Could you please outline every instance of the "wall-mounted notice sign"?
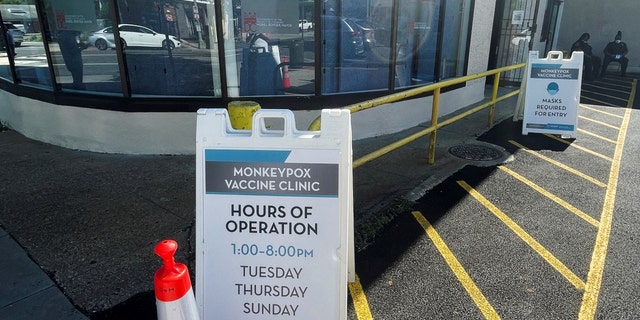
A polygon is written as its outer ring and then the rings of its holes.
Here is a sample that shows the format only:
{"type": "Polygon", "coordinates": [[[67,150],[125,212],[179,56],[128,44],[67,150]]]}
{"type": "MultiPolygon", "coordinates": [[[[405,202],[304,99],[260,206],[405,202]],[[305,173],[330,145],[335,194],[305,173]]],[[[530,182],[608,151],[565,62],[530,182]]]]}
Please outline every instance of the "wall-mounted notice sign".
{"type": "Polygon", "coordinates": [[[575,137],[577,132],[578,108],[580,98],[583,57],[583,52],[574,52],[571,59],[563,59],[563,52],[551,51],[545,59],[539,59],[538,51],[530,51],[527,72],[525,91],[525,101],[522,134],[535,133],[542,133],[559,134],[563,136],[575,137]]]}
{"type": "Polygon", "coordinates": [[[196,299],[203,319],[346,319],[347,281],[350,231],[352,162],[350,112],[343,110],[322,110],[322,132],[296,131],[293,113],[288,110],[259,110],[254,114],[252,130],[232,130],[226,109],[200,109],[197,116],[196,223],[196,299]],[[266,123],[274,119],[284,123],[284,130],[268,129],[266,123]]]}

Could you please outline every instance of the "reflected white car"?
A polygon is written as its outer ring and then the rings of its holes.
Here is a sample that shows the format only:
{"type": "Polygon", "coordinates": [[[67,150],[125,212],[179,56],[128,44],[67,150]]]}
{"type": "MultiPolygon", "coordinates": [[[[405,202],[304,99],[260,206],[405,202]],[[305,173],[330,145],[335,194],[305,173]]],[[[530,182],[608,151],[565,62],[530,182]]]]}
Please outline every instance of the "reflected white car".
{"type": "MultiPolygon", "coordinates": [[[[167,48],[171,50],[181,46],[181,43],[179,39],[171,35],[167,36],[142,26],[130,24],[119,24],[119,31],[121,42],[123,48],[130,47],[142,47],[167,48]]],[[[87,42],[100,50],[104,50],[116,47],[114,38],[113,27],[108,27],[92,32],[88,37],[87,42]]]]}

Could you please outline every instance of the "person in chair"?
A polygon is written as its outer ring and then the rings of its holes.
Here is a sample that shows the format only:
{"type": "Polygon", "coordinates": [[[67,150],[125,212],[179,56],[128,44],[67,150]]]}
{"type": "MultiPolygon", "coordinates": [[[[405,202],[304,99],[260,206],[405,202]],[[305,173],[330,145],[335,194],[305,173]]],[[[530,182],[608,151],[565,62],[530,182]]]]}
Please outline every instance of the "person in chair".
{"type": "Polygon", "coordinates": [[[620,63],[621,76],[624,77],[626,76],[626,71],[628,64],[628,59],[626,56],[628,52],[628,48],[625,42],[622,42],[621,39],[622,34],[621,31],[618,31],[615,37],[613,42],[609,42],[603,50],[604,54],[604,58],[601,73],[602,78],[606,73],[607,67],[610,62],[616,62],[620,63]]]}
{"type": "Polygon", "coordinates": [[[591,81],[598,77],[601,65],[601,59],[597,56],[593,55],[592,48],[588,43],[590,37],[590,33],[583,33],[577,41],[572,44],[570,55],[575,51],[582,51],[584,54],[583,67],[584,65],[583,74],[587,81],[591,81]]]}

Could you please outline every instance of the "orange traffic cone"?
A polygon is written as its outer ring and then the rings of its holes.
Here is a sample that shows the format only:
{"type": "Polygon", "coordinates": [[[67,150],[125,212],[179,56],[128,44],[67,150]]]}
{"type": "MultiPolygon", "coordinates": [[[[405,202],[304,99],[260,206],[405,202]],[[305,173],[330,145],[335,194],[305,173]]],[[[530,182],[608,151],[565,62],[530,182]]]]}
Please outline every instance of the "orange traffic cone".
{"type": "Polygon", "coordinates": [[[287,56],[283,56],[283,87],[286,88],[290,88],[291,85],[289,75],[288,58],[287,56]]]}
{"type": "Polygon", "coordinates": [[[185,264],[174,262],[174,255],[178,247],[177,241],[171,240],[163,240],[155,246],[155,253],[163,259],[163,266],[157,270],[154,276],[154,282],[157,312],[157,319],[162,320],[199,320],[198,310],[191,284],[188,269],[185,264]]]}

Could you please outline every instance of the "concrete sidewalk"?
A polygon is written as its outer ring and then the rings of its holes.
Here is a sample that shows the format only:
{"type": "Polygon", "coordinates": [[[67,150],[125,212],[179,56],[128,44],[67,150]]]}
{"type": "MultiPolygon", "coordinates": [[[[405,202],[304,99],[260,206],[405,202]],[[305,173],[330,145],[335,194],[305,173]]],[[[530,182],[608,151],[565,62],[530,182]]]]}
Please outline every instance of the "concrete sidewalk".
{"type": "MultiPolygon", "coordinates": [[[[153,252],[154,245],[162,239],[174,239],[180,244],[175,260],[188,264],[192,277],[195,273],[194,234],[195,200],[195,160],[193,155],[175,156],[150,156],[99,154],[62,148],[28,139],[13,131],[0,132],[0,250],[5,259],[0,260],[0,319],[91,319],[156,318],[153,291],[153,275],[161,263],[153,252]]],[[[486,124],[489,111],[482,111],[437,132],[436,164],[427,165],[428,136],[372,162],[354,170],[354,195],[356,228],[360,248],[374,239],[375,231],[359,232],[359,226],[366,225],[368,229],[390,217],[390,208],[400,201],[411,201],[469,163],[492,165],[504,158],[487,161],[465,160],[449,153],[450,147],[475,142],[476,137],[489,129],[486,124]]],[[[354,159],[423,128],[416,127],[397,134],[354,141],[354,159]]],[[[512,117],[516,101],[514,97],[498,104],[495,123],[512,117]]],[[[511,89],[501,88],[501,94],[511,89]]]]}

